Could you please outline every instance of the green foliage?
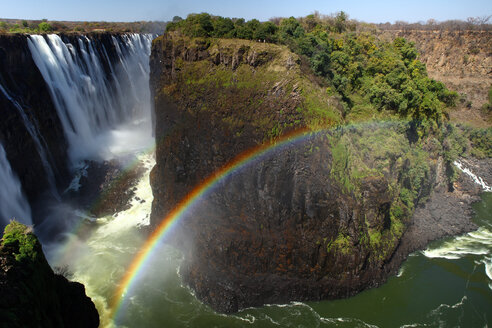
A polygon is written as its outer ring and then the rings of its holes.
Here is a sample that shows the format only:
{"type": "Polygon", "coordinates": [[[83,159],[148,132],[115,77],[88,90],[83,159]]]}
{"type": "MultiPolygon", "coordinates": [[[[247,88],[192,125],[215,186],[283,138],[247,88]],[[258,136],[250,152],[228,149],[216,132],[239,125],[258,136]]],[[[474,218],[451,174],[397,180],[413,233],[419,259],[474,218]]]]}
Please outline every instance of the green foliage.
{"type": "Polygon", "coordinates": [[[335,240],[328,243],[327,248],[327,252],[331,252],[329,251],[334,250],[340,252],[345,255],[349,254],[352,248],[351,247],[350,237],[346,234],[340,232],[335,240]]]}
{"type": "Polygon", "coordinates": [[[343,188],[345,192],[350,192],[354,190],[354,186],[351,181],[351,177],[350,170],[351,169],[350,162],[350,156],[349,151],[347,147],[343,141],[339,141],[331,148],[332,154],[332,164],[330,172],[330,176],[340,184],[343,188]]]}
{"type": "Polygon", "coordinates": [[[467,151],[468,145],[467,139],[463,132],[452,124],[447,125],[443,134],[444,138],[443,144],[444,156],[445,161],[450,164],[454,161],[460,156],[461,156],[467,151]]]}
{"type": "Polygon", "coordinates": [[[277,36],[278,26],[271,22],[259,22],[256,18],[245,23],[244,19],[234,19],[217,16],[211,16],[205,12],[200,14],[191,14],[184,20],[174,20],[166,26],[166,31],[179,31],[191,37],[209,37],[232,38],[236,38],[252,40],[264,40],[270,42],[277,42],[277,36]]]}
{"type": "Polygon", "coordinates": [[[488,103],[483,104],[482,109],[482,110],[486,115],[490,115],[488,114],[492,113],[492,85],[491,85],[488,92],[488,103]]]}
{"type": "Polygon", "coordinates": [[[479,129],[474,129],[469,133],[469,137],[472,147],[471,151],[473,156],[480,158],[486,158],[484,157],[492,158],[492,127],[487,128],[479,129]]]}
{"type": "Polygon", "coordinates": [[[352,34],[353,27],[344,12],[340,12],[330,20],[323,20],[314,14],[298,19],[292,17],[281,19],[277,25],[272,22],[260,22],[255,19],[248,21],[212,16],[205,14],[191,14],[184,20],[168,24],[167,31],[179,30],[188,36],[237,38],[281,43],[289,46],[294,52],[306,56],[314,73],[324,78],[340,96],[345,108],[344,116],[348,115],[353,119],[358,115],[349,115],[353,108],[394,112],[402,117],[414,121],[410,127],[416,137],[421,138],[432,132],[438,131],[445,118],[445,107],[454,106],[458,98],[457,93],[447,89],[443,83],[432,80],[427,75],[425,65],[418,60],[418,53],[413,43],[397,37],[392,43],[379,40],[367,33],[352,34]]]}
{"type": "Polygon", "coordinates": [[[38,26],[39,31],[42,32],[47,33],[53,31],[52,25],[49,23],[45,21],[42,21],[38,26]]]}
{"type": "Polygon", "coordinates": [[[402,177],[401,178],[403,186],[400,192],[401,200],[411,209],[411,205],[426,199],[430,194],[430,186],[428,182],[430,181],[430,169],[428,161],[428,155],[423,151],[417,148],[412,150],[407,156],[408,166],[402,173],[402,177]]]}
{"type": "Polygon", "coordinates": [[[16,221],[13,221],[5,227],[4,234],[2,240],[2,246],[7,247],[11,246],[18,248],[18,253],[14,253],[16,261],[35,260],[38,254],[36,250],[38,241],[34,234],[32,233],[32,229],[16,221]]]}
{"type": "Polygon", "coordinates": [[[218,17],[217,19],[213,20],[213,36],[216,37],[230,37],[233,35],[232,32],[233,31],[235,27],[233,21],[229,18],[218,17]]]}

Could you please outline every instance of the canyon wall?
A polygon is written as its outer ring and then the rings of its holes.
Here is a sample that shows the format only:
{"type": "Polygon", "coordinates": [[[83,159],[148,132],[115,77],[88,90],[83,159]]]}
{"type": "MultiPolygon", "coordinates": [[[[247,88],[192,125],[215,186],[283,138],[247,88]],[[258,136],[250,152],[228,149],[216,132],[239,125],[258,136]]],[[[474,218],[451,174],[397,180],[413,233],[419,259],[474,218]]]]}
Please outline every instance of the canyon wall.
{"type": "Polygon", "coordinates": [[[407,31],[389,31],[381,32],[383,37],[391,39],[398,37],[403,37],[410,41],[414,42],[420,54],[419,59],[426,65],[429,76],[446,84],[448,88],[459,93],[462,97],[455,110],[451,111],[451,119],[458,123],[466,122],[475,126],[486,127],[492,124],[491,117],[479,111],[483,105],[489,102],[489,91],[492,87],[492,31],[421,31],[409,30],[407,31]]]}
{"type": "MultiPolygon", "coordinates": [[[[151,58],[151,90],[155,103],[156,129],[156,165],[150,175],[154,198],[150,225],[155,227],[194,187],[244,151],[265,143],[272,149],[260,158],[238,168],[227,178],[222,179],[195,204],[187,215],[179,220],[168,241],[182,249],[185,255],[180,271],[184,281],[195,291],[197,297],[221,312],[233,312],[243,308],[270,303],[346,297],[383,282],[389,274],[395,273],[406,256],[422,245],[418,239],[423,232],[422,226],[414,227],[413,210],[428,200],[435,188],[447,193],[447,183],[443,161],[439,155],[442,147],[436,139],[422,140],[419,146],[407,140],[405,123],[370,123],[318,132],[320,127],[329,127],[341,122],[343,108],[337,98],[330,95],[299,57],[283,46],[243,40],[189,38],[176,33],[168,33],[154,41],[151,58]],[[281,149],[276,149],[282,135],[305,129],[308,135],[298,134],[281,149]]],[[[467,219],[468,211],[449,230],[440,210],[430,216],[436,226],[426,241],[474,228],[467,219]]],[[[447,206],[457,201],[452,197],[447,200],[447,206]]]]}

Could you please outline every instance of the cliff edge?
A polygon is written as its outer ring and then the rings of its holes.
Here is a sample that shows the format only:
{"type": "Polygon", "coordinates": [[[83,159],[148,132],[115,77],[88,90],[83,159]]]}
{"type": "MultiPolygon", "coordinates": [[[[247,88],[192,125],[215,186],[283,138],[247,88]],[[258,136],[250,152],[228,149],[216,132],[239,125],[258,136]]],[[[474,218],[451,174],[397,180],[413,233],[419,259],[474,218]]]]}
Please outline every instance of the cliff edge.
{"type": "Polygon", "coordinates": [[[99,327],[99,315],[90,298],[86,296],[84,286],[79,283],[69,281],[62,276],[54,273],[45,259],[41,245],[30,228],[14,221],[6,227],[0,246],[0,292],[2,296],[0,300],[0,321],[5,328],[24,327],[99,327]]]}
{"type": "Polygon", "coordinates": [[[196,185],[243,152],[264,143],[273,145],[265,155],[235,170],[231,178],[223,179],[194,206],[192,213],[178,222],[169,241],[184,251],[184,260],[180,270],[183,279],[195,292],[197,297],[221,312],[233,312],[246,307],[274,303],[347,297],[367,288],[377,286],[397,270],[408,254],[433,239],[473,229],[469,221],[469,208],[461,203],[462,215],[457,213],[450,229],[445,214],[457,201],[448,190],[447,165],[442,156],[447,147],[432,134],[412,143],[409,121],[392,120],[339,126],[344,120],[342,101],[313,73],[303,59],[284,46],[236,39],[191,38],[176,32],[170,32],[154,40],[151,58],[151,91],[154,97],[156,130],[156,164],[150,177],[154,196],[150,225],[156,226],[196,185]],[[419,236],[428,228],[423,220],[413,220],[414,211],[436,197],[441,204],[428,215],[435,224],[423,242],[419,236]],[[284,135],[302,130],[307,132],[279,149],[275,145],[284,135]]]}

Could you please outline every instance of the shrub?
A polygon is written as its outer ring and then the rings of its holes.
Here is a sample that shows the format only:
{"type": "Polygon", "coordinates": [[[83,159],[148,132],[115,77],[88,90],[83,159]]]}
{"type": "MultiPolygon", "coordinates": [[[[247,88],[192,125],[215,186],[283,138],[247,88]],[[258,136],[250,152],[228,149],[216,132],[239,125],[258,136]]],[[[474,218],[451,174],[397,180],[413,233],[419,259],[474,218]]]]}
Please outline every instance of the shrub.
{"type": "Polygon", "coordinates": [[[47,22],[41,22],[38,26],[39,31],[44,33],[51,32],[53,29],[51,25],[47,22]]]}
{"type": "Polygon", "coordinates": [[[2,246],[6,247],[11,246],[18,246],[18,253],[14,253],[16,261],[23,261],[28,259],[35,260],[37,256],[37,246],[38,242],[30,227],[24,225],[16,221],[13,221],[5,227],[4,234],[2,240],[2,246]]]}

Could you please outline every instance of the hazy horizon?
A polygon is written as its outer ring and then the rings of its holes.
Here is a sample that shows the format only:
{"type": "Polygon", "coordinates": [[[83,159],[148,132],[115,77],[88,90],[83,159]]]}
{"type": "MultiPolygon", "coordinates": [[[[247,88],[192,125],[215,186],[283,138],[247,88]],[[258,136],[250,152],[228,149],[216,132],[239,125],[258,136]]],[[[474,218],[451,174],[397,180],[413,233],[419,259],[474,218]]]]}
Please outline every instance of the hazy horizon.
{"type": "Polygon", "coordinates": [[[77,1],[48,0],[41,2],[34,0],[26,0],[21,6],[17,2],[1,0],[2,4],[1,18],[8,19],[21,19],[36,20],[47,19],[51,21],[96,21],[119,22],[150,21],[169,21],[175,16],[185,17],[191,13],[207,12],[213,15],[244,18],[248,20],[254,18],[265,21],[273,17],[298,17],[308,15],[316,11],[326,15],[342,11],[346,12],[350,18],[370,23],[382,23],[400,21],[412,23],[434,19],[438,21],[455,20],[465,20],[469,17],[480,17],[492,15],[492,1],[479,0],[461,1],[454,0],[447,1],[441,0],[433,1],[415,0],[411,2],[401,2],[385,0],[377,0],[369,2],[352,0],[314,1],[261,1],[255,0],[237,3],[222,0],[204,1],[194,0],[172,1],[142,0],[138,1],[123,0],[119,1],[113,0],[102,1],[88,0],[83,2],[77,1]]]}

